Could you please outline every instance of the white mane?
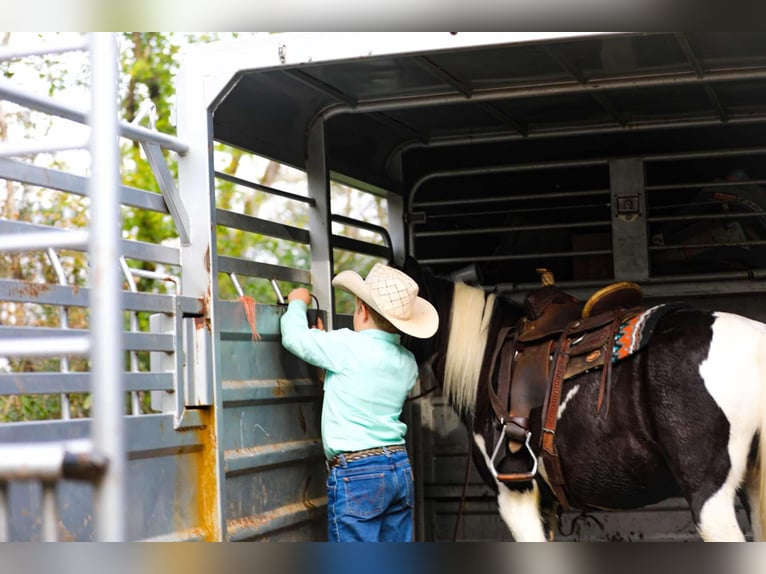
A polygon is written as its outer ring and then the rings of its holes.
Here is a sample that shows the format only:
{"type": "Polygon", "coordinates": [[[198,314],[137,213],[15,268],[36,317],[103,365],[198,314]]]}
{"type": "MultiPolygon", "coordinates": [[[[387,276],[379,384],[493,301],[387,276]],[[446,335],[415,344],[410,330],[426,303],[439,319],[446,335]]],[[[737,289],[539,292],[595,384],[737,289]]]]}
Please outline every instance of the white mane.
{"type": "Polygon", "coordinates": [[[447,353],[445,359],[444,390],[455,408],[460,412],[466,414],[473,414],[476,400],[476,393],[487,340],[487,335],[495,299],[495,294],[486,295],[482,289],[469,286],[463,283],[455,283],[454,288],[453,303],[451,308],[450,329],[448,336],[447,353]]]}

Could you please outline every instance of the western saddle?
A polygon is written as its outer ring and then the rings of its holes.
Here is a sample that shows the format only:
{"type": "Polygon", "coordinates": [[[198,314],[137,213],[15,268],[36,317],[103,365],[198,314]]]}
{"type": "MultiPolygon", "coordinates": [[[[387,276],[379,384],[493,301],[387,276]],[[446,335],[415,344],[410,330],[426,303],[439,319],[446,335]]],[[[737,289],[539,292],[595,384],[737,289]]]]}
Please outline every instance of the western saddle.
{"type": "Polygon", "coordinates": [[[546,269],[537,269],[543,285],[525,297],[525,316],[514,326],[501,329],[491,359],[489,375],[496,385],[489,384],[489,398],[497,423],[496,442],[492,458],[493,466],[505,438],[510,452],[515,453],[525,446],[533,461],[532,471],[514,474],[495,473],[498,480],[511,482],[532,480],[537,470],[537,457],[530,443],[529,415],[532,409],[542,407],[542,429],[539,447],[548,478],[554,493],[564,508],[569,507],[564,486],[564,478],[554,440],[563,381],[580,373],[603,367],[595,413],[608,413],[610,399],[612,354],[615,336],[621,323],[641,312],[642,294],[640,286],[630,282],[617,282],[598,290],[583,304],[576,298],[556,288],[553,274],[546,269]]]}

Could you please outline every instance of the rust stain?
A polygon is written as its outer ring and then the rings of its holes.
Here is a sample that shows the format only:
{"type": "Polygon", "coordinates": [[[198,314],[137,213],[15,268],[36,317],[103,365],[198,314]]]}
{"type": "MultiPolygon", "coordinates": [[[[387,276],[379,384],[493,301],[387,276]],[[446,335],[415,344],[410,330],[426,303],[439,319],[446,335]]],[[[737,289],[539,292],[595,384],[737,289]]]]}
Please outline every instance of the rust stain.
{"type": "Polygon", "coordinates": [[[205,296],[198,298],[201,310],[201,316],[194,318],[195,329],[199,330],[203,328],[212,331],[210,319],[210,304],[211,298],[210,289],[209,287],[205,295],[205,296]]]}
{"type": "Polygon", "coordinates": [[[298,408],[298,417],[299,423],[304,434],[308,433],[308,427],[307,422],[303,413],[302,409],[299,405],[298,408]]]}
{"type": "Polygon", "coordinates": [[[211,409],[199,409],[203,425],[198,431],[200,440],[203,446],[197,455],[197,492],[198,514],[200,522],[199,526],[203,532],[205,541],[215,541],[221,538],[218,523],[218,499],[217,442],[215,434],[215,416],[211,409]]]}
{"type": "Polygon", "coordinates": [[[287,395],[287,391],[286,387],[290,386],[290,380],[282,378],[276,381],[277,385],[273,389],[272,393],[274,397],[284,397],[287,395]]]}
{"type": "Polygon", "coordinates": [[[53,284],[32,282],[28,281],[20,281],[18,286],[13,287],[9,290],[11,295],[15,297],[28,298],[37,298],[43,293],[49,291],[53,288],[53,284]]]}
{"type": "Polygon", "coordinates": [[[210,264],[210,246],[208,246],[205,251],[205,253],[203,257],[203,263],[204,269],[208,272],[209,272],[211,267],[210,264]]]}

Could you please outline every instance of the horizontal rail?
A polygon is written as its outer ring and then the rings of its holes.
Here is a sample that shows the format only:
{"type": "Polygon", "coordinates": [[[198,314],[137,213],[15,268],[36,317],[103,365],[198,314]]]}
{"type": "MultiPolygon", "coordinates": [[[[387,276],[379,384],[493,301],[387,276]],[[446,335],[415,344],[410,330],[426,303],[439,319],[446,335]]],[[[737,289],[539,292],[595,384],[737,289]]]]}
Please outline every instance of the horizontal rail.
{"type": "MultiPolygon", "coordinates": [[[[45,327],[14,327],[0,326],[0,355],[4,354],[46,356],[85,352],[89,352],[90,346],[89,332],[82,329],[61,329],[45,327]],[[11,349],[17,351],[12,354],[11,349]],[[87,345],[82,341],[88,341],[87,345]]],[[[134,332],[124,331],[121,334],[123,350],[175,352],[174,336],[170,334],[134,332]]]]}
{"type": "MultiPolygon", "coordinates": [[[[0,178],[69,193],[84,197],[88,196],[87,177],[77,175],[35,165],[29,163],[6,158],[0,158],[0,178]]],[[[145,209],[166,214],[170,213],[162,196],[154,192],[126,186],[119,186],[121,204],[133,207],[145,209]]]]}
{"type": "Polygon", "coordinates": [[[393,260],[392,252],[390,248],[343,236],[332,235],[332,248],[383,258],[383,259],[393,260]]]}
{"type": "Polygon", "coordinates": [[[223,382],[223,402],[224,406],[236,403],[240,404],[279,400],[292,401],[304,399],[318,399],[321,395],[321,389],[315,380],[307,379],[255,379],[253,380],[227,380],[223,382]]]}
{"type": "Polygon", "coordinates": [[[45,231],[36,231],[23,234],[11,235],[0,235],[0,252],[15,252],[41,250],[51,248],[57,249],[61,248],[83,250],[87,249],[89,242],[89,232],[84,230],[70,231],[50,228],[45,231]]]}
{"type": "Polygon", "coordinates": [[[612,255],[612,250],[590,250],[588,251],[556,252],[530,253],[501,255],[477,256],[449,257],[441,258],[424,258],[418,260],[423,264],[454,263],[470,263],[478,261],[502,261],[527,260],[541,258],[564,258],[585,257],[601,255],[612,255]]]}
{"type": "Polygon", "coordinates": [[[83,336],[82,332],[48,329],[9,327],[0,327],[0,356],[28,356],[43,357],[65,355],[84,355],[89,353],[91,348],[91,340],[89,336],[83,336]],[[52,332],[48,335],[39,336],[43,330],[52,332]],[[23,336],[19,336],[20,329],[28,329],[23,336]]]}
{"type": "MultiPolygon", "coordinates": [[[[89,307],[91,288],[45,283],[0,279],[0,301],[21,302],[49,305],[57,305],[69,307],[89,307]]],[[[201,315],[203,311],[203,304],[200,300],[195,298],[172,295],[122,291],[121,296],[121,308],[130,311],[140,311],[170,314],[180,312],[186,315],[201,315]]]]}
{"type": "Polygon", "coordinates": [[[507,232],[532,231],[562,229],[576,229],[602,227],[611,227],[611,221],[593,221],[591,222],[569,222],[553,224],[543,224],[491,227],[470,228],[454,230],[453,229],[445,230],[415,232],[418,238],[430,237],[455,236],[474,234],[504,233],[507,232]]]}
{"type": "MultiPolygon", "coordinates": [[[[82,393],[91,392],[92,388],[91,374],[87,372],[25,372],[17,373],[0,374],[0,395],[31,394],[82,393]]],[[[124,391],[172,391],[174,387],[173,373],[139,372],[124,372],[121,378],[124,391]]]]}
{"type": "Polygon", "coordinates": [[[323,460],[324,456],[321,439],[310,439],[272,444],[241,449],[227,450],[225,454],[225,463],[224,467],[227,474],[240,473],[259,470],[265,467],[290,464],[304,463],[310,460],[323,460]]]}
{"type": "Polygon", "coordinates": [[[15,48],[0,48],[0,61],[25,58],[24,57],[60,54],[76,51],[83,51],[88,49],[88,44],[85,37],[76,41],[49,43],[43,44],[36,47],[29,47],[21,49],[15,48]]]}
{"type": "Polygon", "coordinates": [[[82,440],[48,444],[44,443],[30,444],[0,444],[0,481],[23,480],[35,479],[47,482],[53,482],[62,478],[88,480],[92,481],[98,479],[107,468],[108,462],[105,457],[93,450],[90,441],[82,440]]]}
{"type": "Polygon", "coordinates": [[[317,497],[292,504],[273,510],[249,517],[227,520],[227,531],[231,541],[242,541],[262,537],[276,531],[318,519],[319,512],[326,513],[327,497],[317,497]]]}
{"type": "Polygon", "coordinates": [[[255,277],[307,284],[311,284],[311,275],[309,271],[271,264],[238,258],[225,256],[218,256],[219,273],[234,273],[241,276],[255,277]]]}
{"type": "MultiPolygon", "coordinates": [[[[28,91],[17,87],[10,81],[0,80],[0,99],[4,99],[34,110],[56,116],[82,124],[88,124],[89,118],[86,110],[73,106],[62,104],[49,97],[32,94],[28,91]]],[[[189,149],[186,143],[175,137],[150,130],[124,122],[118,122],[119,133],[124,137],[141,142],[153,142],[169,150],[175,151],[181,155],[185,155],[189,149]]]]}
{"type": "Polygon", "coordinates": [[[531,200],[568,198],[581,197],[587,197],[597,195],[609,195],[610,189],[595,189],[578,191],[530,194],[507,195],[491,197],[486,197],[470,198],[451,200],[440,200],[416,202],[412,204],[412,208],[431,207],[441,207],[470,204],[480,204],[531,200]]]}
{"type": "Polygon", "coordinates": [[[308,230],[288,225],[262,219],[243,214],[221,209],[216,209],[216,223],[227,227],[287,240],[298,242],[304,244],[309,244],[310,240],[308,230]]]}
{"type": "Polygon", "coordinates": [[[313,198],[292,193],[273,188],[221,172],[215,170],[214,174],[216,178],[245,187],[289,199],[305,203],[313,207],[317,204],[314,198],[313,198]]]}

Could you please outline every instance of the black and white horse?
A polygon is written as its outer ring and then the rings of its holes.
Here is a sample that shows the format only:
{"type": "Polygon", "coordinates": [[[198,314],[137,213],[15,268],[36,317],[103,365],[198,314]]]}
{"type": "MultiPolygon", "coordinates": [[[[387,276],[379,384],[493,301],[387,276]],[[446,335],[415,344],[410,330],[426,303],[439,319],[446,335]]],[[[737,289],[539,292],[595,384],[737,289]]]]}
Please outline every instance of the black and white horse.
{"type": "MultiPolygon", "coordinates": [[[[697,530],[704,541],[744,541],[736,516],[735,503],[739,495],[749,512],[754,539],[763,540],[766,515],[766,391],[766,325],[739,315],[684,308],[660,318],[647,347],[613,365],[609,413],[594,414],[601,372],[586,372],[563,382],[555,438],[571,507],[582,509],[634,509],[680,495],[688,501],[697,530]]],[[[488,385],[494,384],[486,366],[499,328],[516,323],[524,308],[476,287],[437,278],[410,261],[404,269],[420,283],[422,296],[428,298],[440,313],[440,330],[426,342],[405,341],[420,361],[429,361],[436,380],[474,436],[474,460],[480,473],[497,492],[500,515],[516,541],[547,541],[541,502],[552,495],[542,463],[534,481],[500,482],[490,461],[496,425],[488,399],[488,385]]],[[[529,471],[530,458],[503,451],[507,455],[493,467],[507,473],[529,471]]],[[[530,412],[531,445],[539,445],[541,408],[530,412]]]]}

